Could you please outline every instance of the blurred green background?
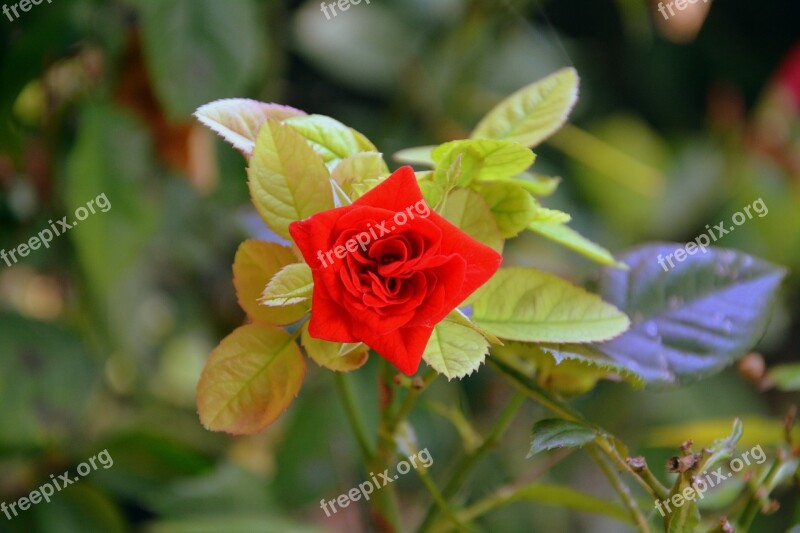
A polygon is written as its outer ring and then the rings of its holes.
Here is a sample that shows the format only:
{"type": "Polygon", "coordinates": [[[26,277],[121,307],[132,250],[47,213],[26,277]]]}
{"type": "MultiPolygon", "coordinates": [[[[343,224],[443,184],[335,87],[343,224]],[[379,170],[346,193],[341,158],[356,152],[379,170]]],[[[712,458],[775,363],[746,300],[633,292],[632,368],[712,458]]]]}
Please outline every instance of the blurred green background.
{"type": "MultiPolygon", "coordinates": [[[[355,504],[328,519],[318,505],[366,479],[329,374],[311,364],[300,396],[279,422],[258,436],[236,439],[203,431],[195,411],[194,388],[204,361],[217,342],[245,318],[236,303],[230,268],[237,245],[246,237],[270,238],[248,201],[244,159],[192,120],[194,108],[221,97],[250,97],[332,116],[365,133],[387,156],[399,149],[463,137],[492,105],[511,92],[566,65],[574,65],[582,77],[581,96],[570,125],[540,148],[534,170],[564,178],[560,189],[545,205],[571,212],[576,229],[615,252],[647,240],[689,240],[761,197],[770,214],[748,222],[718,243],[757,255],[792,269],[770,328],[758,349],[769,366],[798,359],[798,271],[800,255],[800,4],[784,0],[714,2],[667,21],[646,0],[371,0],[327,20],[317,1],[249,0],[55,0],[0,23],[0,248],[10,250],[103,193],[113,205],[9,267],[0,262],[0,501],[10,502],[106,448],[115,462],[9,522],[0,514],[0,531],[149,531],[153,532],[362,531],[366,508],[355,504]]],[[[624,383],[603,383],[575,404],[659,467],[691,431],[669,427],[696,421],[714,438],[727,434],[733,416],[745,417],[745,444],[770,447],[779,441],[780,419],[797,394],[758,390],[735,370],[680,390],[636,392],[624,383]]],[[[607,497],[612,494],[600,472],[578,452],[549,469],[553,454],[526,460],[531,425],[545,412],[527,404],[504,441],[470,479],[464,498],[475,499],[510,481],[541,479],[607,497]]],[[[486,367],[461,383],[436,382],[412,418],[420,446],[431,450],[434,480],[446,473],[461,441],[435,407],[461,405],[481,429],[492,420],[511,392],[486,367]]],[[[487,515],[482,524],[496,531],[621,531],[617,522],[535,504],[514,504],[487,515]]],[[[506,263],[532,265],[580,282],[597,274],[598,266],[527,233],[507,246],[506,263]]],[[[756,520],[754,531],[784,531],[799,521],[797,491],[782,490],[777,514],[756,520]]],[[[414,474],[399,480],[404,518],[416,524],[431,502],[414,474]]],[[[356,374],[365,408],[375,417],[375,366],[373,360],[356,374]]]]}

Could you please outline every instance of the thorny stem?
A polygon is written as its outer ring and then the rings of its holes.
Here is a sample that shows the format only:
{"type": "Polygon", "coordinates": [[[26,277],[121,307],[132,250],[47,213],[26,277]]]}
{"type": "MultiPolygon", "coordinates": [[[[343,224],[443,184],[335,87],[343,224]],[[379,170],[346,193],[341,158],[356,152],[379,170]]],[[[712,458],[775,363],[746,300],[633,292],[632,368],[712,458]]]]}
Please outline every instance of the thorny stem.
{"type": "Polygon", "coordinates": [[[737,521],[737,526],[736,531],[744,532],[748,531],[759,511],[767,500],[772,489],[776,478],[785,461],[783,454],[780,450],[778,454],[766,476],[762,482],[757,484],[754,488],[741,515],[737,521]]]}
{"type": "MultiPolygon", "coordinates": [[[[578,413],[543,389],[500,357],[496,356],[488,359],[489,364],[506,377],[528,396],[562,418],[568,420],[588,424],[578,413]]],[[[608,458],[615,464],[620,471],[626,471],[630,474],[653,496],[657,498],[667,490],[654,476],[642,477],[619,454],[611,436],[597,427],[598,434],[593,444],[605,453],[608,458]]],[[[618,477],[615,472],[609,470],[607,465],[599,465],[614,486],[618,485],[618,477]],[[614,473],[614,478],[610,477],[610,473],[614,473]]],[[[631,505],[636,501],[623,499],[633,517],[638,510],[638,505],[635,510],[631,505]]],[[[593,459],[597,460],[595,455],[592,455],[593,459]]]]}
{"type": "MultiPolygon", "coordinates": [[[[491,449],[497,446],[500,439],[514,418],[525,399],[525,395],[518,391],[510,402],[503,410],[490,430],[487,436],[479,447],[473,451],[464,454],[454,469],[453,475],[445,486],[442,494],[447,502],[454,496],[470,472],[491,449]]],[[[432,525],[437,515],[437,509],[432,506],[429,510],[419,530],[424,532],[432,525]]]]}
{"type": "Polygon", "coordinates": [[[597,464],[606,476],[628,510],[635,524],[639,530],[644,533],[650,533],[650,528],[647,519],[642,512],[639,506],[631,493],[629,488],[619,475],[619,472],[609,463],[607,458],[603,456],[597,444],[591,443],[586,448],[588,453],[597,464]]]}
{"type": "Polygon", "coordinates": [[[399,425],[410,413],[420,395],[426,390],[428,386],[438,375],[434,370],[429,369],[427,373],[423,376],[420,384],[411,386],[408,391],[403,402],[395,414],[389,417],[387,424],[387,430],[393,435],[395,434],[399,425]]]}
{"type": "MultiPolygon", "coordinates": [[[[357,442],[364,461],[365,468],[369,471],[384,471],[383,462],[370,442],[361,412],[356,402],[348,376],[340,371],[335,374],[335,381],[347,418],[357,442]]],[[[394,533],[399,531],[398,522],[399,513],[393,487],[387,487],[375,492],[370,500],[370,514],[376,530],[382,533],[394,533]]]]}

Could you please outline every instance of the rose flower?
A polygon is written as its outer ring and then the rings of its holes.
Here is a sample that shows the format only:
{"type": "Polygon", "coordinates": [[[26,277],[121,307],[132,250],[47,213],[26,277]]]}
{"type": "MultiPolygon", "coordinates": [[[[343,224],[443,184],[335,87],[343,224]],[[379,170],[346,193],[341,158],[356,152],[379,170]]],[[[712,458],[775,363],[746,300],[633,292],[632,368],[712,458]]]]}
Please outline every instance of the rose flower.
{"type": "Polygon", "coordinates": [[[424,201],[412,167],[403,167],[351,205],[318,213],[307,219],[292,223],[288,229],[312,271],[314,284],[309,332],[314,338],[343,343],[363,342],[407,375],[415,374],[434,327],[498,270],[502,257],[497,252],[475,240],[430,209],[424,201]]]}

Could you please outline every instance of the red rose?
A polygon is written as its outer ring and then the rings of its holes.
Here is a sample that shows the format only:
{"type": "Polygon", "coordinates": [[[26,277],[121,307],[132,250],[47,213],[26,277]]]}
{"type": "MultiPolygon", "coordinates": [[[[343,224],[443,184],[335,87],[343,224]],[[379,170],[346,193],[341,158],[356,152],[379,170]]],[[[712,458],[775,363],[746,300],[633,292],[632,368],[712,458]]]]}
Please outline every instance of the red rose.
{"type": "Polygon", "coordinates": [[[308,219],[292,223],[289,232],[312,270],[314,285],[309,333],[313,337],[335,342],[363,342],[409,376],[416,372],[434,326],[443,319],[469,295],[488,280],[498,269],[502,258],[496,251],[478,242],[431,210],[424,201],[411,167],[403,167],[351,205],[318,213],[308,219]]]}

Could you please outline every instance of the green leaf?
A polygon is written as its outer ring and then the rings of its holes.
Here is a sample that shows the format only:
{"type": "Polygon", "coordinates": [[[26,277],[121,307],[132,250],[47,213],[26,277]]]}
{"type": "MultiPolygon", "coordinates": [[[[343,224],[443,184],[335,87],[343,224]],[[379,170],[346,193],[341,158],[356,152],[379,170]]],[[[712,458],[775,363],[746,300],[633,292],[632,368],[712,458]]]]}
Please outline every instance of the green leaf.
{"type": "Polygon", "coordinates": [[[741,437],[743,432],[743,424],[741,418],[735,418],[731,432],[727,437],[715,440],[711,446],[703,449],[703,454],[704,458],[698,470],[699,472],[703,472],[717,464],[722,460],[732,457],[737,444],[741,437]]]}
{"type": "Polygon", "coordinates": [[[692,254],[684,253],[682,263],[674,255],[685,246],[681,243],[657,243],[636,248],[620,257],[631,267],[629,271],[605,268],[601,276],[599,288],[604,298],[618,306],[632,317],[633,325],[629,332],[616,339],[598,346],[603,352],[651,381],[685,384],[716,373],[748,353],[763,335],[770,318],[771,311],[786,270],[738,251],[713,248],[702,251],[695,246],[692,254]]]}
{"type": "Polygon", "coordinates": [[[534,154],[528,149],[517,143],[499,140],[478,139],[460,140],[445,143],[435,148],[431,155],[436,163],[446,163],[453,160],[460,154],[469,153],[474,155],[478,161],[478,166],[477,178],[482,179],[492,179],[508,177],[521,173],[531,166],[535,158],[534,154]]]}
{"type": "Polygon", "coordinates": [[[590,367],[600,369],[604,371],[618,374],[636,386],[644,386],[644,378],[631,370],[625,366],[618,363],[591,345],[583,344],[538,344],[536,348],[553,357],[557,365],[567,361],[574,361],[590,367]]]}
{"type": "Polygon", "coordinates": [[[503,345],[502,341],[495,336],[479,327],[479,326],[470,320],[460,309],[457,308],[447,315],[446,319],[450,321],[470,328],[481,334],[484,337],[492,344],[499,345],[503,345]]]}
{"type": "Polygon", "coordinates": [[[0,416],[4,422],[0,426],[0,450],[30,450],[51,445],[68,436],[76,436],[85,430],[90,402],[102,381],[102,363],[91,356],[79,335],[72,331],[55,324],[30,320],[14,314],[1,313],[0,318],[0,416]],[[65,368],[69,373],[69,379],[65,379],[65,368]]]}
{"type": "Polygon", "coordinates": [[[252,0],[233,0],[223,3],[213,0],[176,0],[168,2],[153,2],[137,1],[145,61],[158,98],[173,118],[188,116],[201,105],[219,98],[232,97],[247,92],[247,86],[266,68],[268,56],[263,52],[268,49],[261,22],[261,12],[252,0]],[[169,36],[169,45],[164,42],[165,36],[169,36]]]}
{"type": "Polygon", "coordinates": [[[551,195],[556,191],[561,181],[561,177],[552,177],[530,172],[524,172],[513,178],[514,182],[521,186],[535,196],[542,197],[546,197],[551,195]]]}
{"type": "Polygon", "coordinates": [[[346,372],[360,368],[368,360],[368,349],[363,343],[336,343],[314,338],[308,332],[308,324],[304,324],[302,329],[301,342],[308,356],[320,366],[338,372],[346,372]]]}
{"type": "Polygon", "coordinates": [[[564,224],[570,222],[572,219],[571,215],[562,211],[543,207],[537,203],[537,206],[533,222],[540,223],[553,223],[564,224]]]}
{"type": "Polygon", "coordinates": [[[313,291],[313,281],[310,267],[305,263],[297,263],[285,266],[270,280],[263,292],[260,302],[264,305],[272,307],[280,307],[305,302],[310,299],[313,291]]]}
{"type": "Polygon", "coordinates": [[[259,102],[254,100],[237,98],[218,100],[207,104],[197,109],[194,115],[200,122],[218,134],[248,158],[252,155],[261,126],[269,119],[280,121],[293,116],[305,115],[304,112],[288,106],[259,102]]]}
{"type": "Polygon", "coordinates": [[[305,365],[300,349],[292,337],[284,331],[255,325],[247,325],[239,328],[226,337],[212,353],[201,376],[198,386],[198,407],[201,421],[206,428],[213,431],[223,431],[234,435],[255,434],[274,422],[291,403],[299,391],[305,371],[305,365]]]}
{"type": "Polygon", "coordinates": [[[431,179],[419,179],[419,173],[418,176],[418,184],[422,193],[423,197],[428,205],[434,208],[440,205],[445,196],[445,191],[443,187],[431,179]]]}
{"type": "Polygon", "coordinates": [[[352,130],[337,120],[323,115],[308,115],[288,118],[282,123],[291,127],[301,134],[309,142],[312,147],[323,159],[329,170],[333,168],[340,161],[359,152],[360,150],[359,144],[352,130]]]}
{"type": "MultiPolygon", "coordinates": [[[[627,268],[626,264],[616,260],[608,250],[598,245],[587,239],[571,228],[560,222],[560,217],[556,217],[553,221],[534,221],[527,227],[532,231],[587,257],[592,260],[601,264],[623,269],[627,268]]],[[[552,214],[552,210],[547,210],[552,214]]]]}
{"type": "Polygon", "coordinates": [[[502,347],[492,347],[492,357],[502,358],[509,362],[513,362],[534,378],[537,384],[542,388],[553,392],[563,397],[571,397],[585,394],[594,388],[600,380],[607,379],[613,381],[625,380],[635,387],[642,387],[645,383],[643,378],[634,374],[589,345],[569,344],[538,344],[509,342],[502,347]]]}
{"type": "Polygon", "coordinates": [[[438,162],[432,179],[446,191],[450,190],[457,186],[464,187],[470,184],[473,180],[477,178],[481,170],[482,161],[479,153],[470,147],[465,147],[460,150],[448,152],[444,158],[438,162]]]}
{"type": "Polygon", "coordinates": [[[234,282],[238,302],[251,320],[268,325],[284,325],[293,323],[301,318],[308,312],[307,305],[301,304],[286,306],[278,309],[258,304],[265,288],[282,269],[297,262],[297,259],[290,248],[273,243],[253,240],[247,240],[240,245],[235,257],[233,266],[234,282]]]}
{"type": "Polygon", "coordinates": [[[628,318],[614,306],[603,301],[598,297],[553,275],[527,268],[513,267],[499,270],[478,292],[478,296],[473,303],[473,321],[481,327],[503,339],[534,342],[562,343],[566,342],[581,343],[609,339],[625,331],[629,324],[628,318]]]}
{"type": "Polygon", "coordinates": [[[767,381],[775,386],[774,387],[781,391],[788,392],[796,391],[800,390],[800,363],[787,364],[780,365],[770,368],[767,374],[767,381]]]}
{"type": "Polygon", "coordinates": [[[128,276],[143,253],[159,221],[159,215],[151,194],[158,186],[153,177],[157,175],[149,134],[126,114],[105,106],[90,104],[83,109],[75,145],[68,157],[66,167],[65,198],[67,222],[76,226],[68,232],[68,237],[75,245],[80,266],[94,296],[102,301],[111,295],[112,288],[128,276]],[[84,221],[77,222],[73,214],[80,208],[84,209],[91,200],[96,206],[96,212],[84,221]],[[106,213],[99,209],[98,199],[105,195],[106,213]]]}
{"type": "Polygon", "coordinates": [[[417,164],[433,168],[437,165],[432,156],[432,153],[436,146],[423,146],[404,149],[397,152],[393,155],[394,160],[404,164],[414,165],[417,164]]]}
{"type": "MultiPolygon", "coordinates": [[[[121,510],[108,494],[99,490],[90,483],[76,483],[70,490],[59,493],[57,498],[53,498],[46,506],[40,506],[34,510],[37,527],[30,530],[43,531],[57,531],[65,533],[75,533],[83,531],[101,531],[105,533],[124,533],[130,530],[121,510]]],[[[98,471],[94,476],[102,474],[98,471]]],[[[13,528],[7,531],[15,531],[13,528]]]]}
{"type": "Polygon", "coordinates": [[[491,180],[483,180],[488,181],[513,184],[521,187],[533,195],[539,197],[544,197],[552,195],[560,184],[561,178],[545,176],[526,171],[512,177],[495,178],[491,180]]]}
{"type": "Polygon", "coordinates": [[[591,513],[611,518],[623,523],[631,524],[631,518],[627,511],[618,504],[610,501],[580,492],[568,487],[550,484],[536,483],[528,484],[514,490],[500,492],[495,496],[491,496],[484,500],[476,503],[458,514],[458,518],[464,523],[471,521],[488,511],[510,504],[520,502],[549,505],[579,512],[591,513]],[[487,502],[491,498],[491,503],[487,502]]]}
{"type": "Polygon", "coordinates": [[[380,152],[377,148],[365,135],[358,131],[353,128],[348,128],[356,140],[359,151],[366,152],[380,152]]]}
{"type": "Polygon", "coordinates": [[[502,236],[488,205],[481,195],[470,189],[457,189],[448,195],[441,213],[443,217],[478,241],[498,251],[502,251],[503,245],[502,236]]]}
{"type": "Polygon", "coordinates": [[[525,458],[529,458],[543,451],[559,448],[569,448],[580,447],[594,440],[597,435],[594,429],[581,423],[559,419],[544,419],[535,424],[532,432],[533,438],[530,451],[525,458]]]}
{"type": "Polygon", "coordinates": [[[471,139],[484,138],[512,141],[528,147],[536,146],[560,128],[566,120],[577,99],[579,77],[573,68],[565,68],[516,92],[501,102],[483,118],[472,133],[471,139]]]}
{"type": "Polygon", "coordinates": [[[334,208],[329,174],[321,158],[298,133],[290,127],[269,119],[261,129],[248,170],[250,191],[253,202],[258,212],[270,228],[284,238],[290,238],[288,227],[291,222],[307,218],[318,212],[334,208]]]}
{"type": "Polygon", "coordinates": [[[152,523],[145,529],[146,533],[217,533],[222,530],[228,533],[251,533],[255,531],[263,533],[282,533],[288,531],[295,533],[321,533],[325,531],[316,527],[295,522],[283,517],[277,516],[273,513],[260,515],[224,514],[211,516],[197,517],[189,514],[185,517],[166,520],[162,519],[152,523]]]}
{"type": "Polygon", "coordinates": [[[478,369],[488,352],[489,343],[482,335],[470,327],[448,320],[444,320],[435,326],[433,333],[423,355],[423,359],[437,372],[446,376],[449,380],[455,378],[463,378],[478,369]]]}
{"type": "Polygon", "coordinates": [[[537,211],[536,201],[521,187],[512,183],[502,182],[489,182],[481,185],[478,191],[483,197],[495,218],[498,227],[503,238],[510,238],[515,236],[527,227],[535,218],[537,211]]]}
{"type": "MultiPolygon", "coordinates": [[[[706,447],[715,442],[719,435],[729,431],[731,423],[729,418],[722,418],[710,419],[706,418],[688,422],[684,422],[651,428],[646,435],[645,442],[648,447],[659,447],[664,448],[677,447],[690,437],[698,447],[706,447]]],[[[759,445],[766,446],[779,446],[785,442],[785,430],[783,422],[778,420],[766,420],[757,415],[742,417],[742,435],[738,443],[742,448],[749,448],[759,445]]],[[[793,434],[793,439],[800,439],[800,427],[794,427],[793,434]]]]}
{"type": "Polygon", "coordinates": [[[378,182],[380,178],[389,174],[388,169],[380,153],[374,152],[361,152],[347,157],[337,164],[332,173],[331,177],[338,184],[351,200],[355,199],[359,196],[354,188],[354,184],[368,184],[372,186],[378,182]]]}

